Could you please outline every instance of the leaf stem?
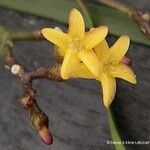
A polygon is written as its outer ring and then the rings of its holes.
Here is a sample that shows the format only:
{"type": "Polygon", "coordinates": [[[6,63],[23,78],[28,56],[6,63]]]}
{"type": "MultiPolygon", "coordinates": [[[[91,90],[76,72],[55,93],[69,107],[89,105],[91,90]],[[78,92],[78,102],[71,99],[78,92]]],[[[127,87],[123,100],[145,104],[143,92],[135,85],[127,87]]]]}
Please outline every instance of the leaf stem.
{"type": "Polygon", "coordinates": [[[134,10],[134,8],[125,4],[122,3],[118,0],[96,0],[97,2],[102,3],[110,7],[112,7],[123,12],[128,13],[128,15],[131,15],[134,10]]]}
{"type": "Polygon", "coordinates": [[[110,107],[107,112],[108,115],[109,127],[112,138],[112,139],[114,142],[118,142],[120,144],[114,144],[116,149],[117,150],[126,150],[125,146],[122,144],[122,142],[120,134],[116,124],[115,118],[113,112],[113,111],[110,107]]]}
{"type": "Polygon", "coordinates": [[[21,41],[25,40],[23,41],[28,40],[44,40],[44,37],[42,35],[40,30],[36,30],[34,31],[30,31],[26,32],[28,31],[24,32],[9,32],[9,36],[10,40],[14,42],[17,41],[21,41]]]}

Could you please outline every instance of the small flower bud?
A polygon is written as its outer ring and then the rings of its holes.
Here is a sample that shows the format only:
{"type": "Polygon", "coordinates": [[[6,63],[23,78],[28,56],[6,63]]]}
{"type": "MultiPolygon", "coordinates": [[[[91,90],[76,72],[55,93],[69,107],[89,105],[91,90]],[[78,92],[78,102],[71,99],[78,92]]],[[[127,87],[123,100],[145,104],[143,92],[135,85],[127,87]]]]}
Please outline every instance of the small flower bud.
{"type": "Polygon", "coordinates": [[[45,115],[47,114],[45,114],[39,110],[37,111],[36,109],[35,112],[30,113],[31,121],[32,128],[36,131],[45,144],[52,144],[53,140],[52,136],[49,130],[48,129],[48,117],[45,115]]]}
{"type": "Polygon", "coordinates": [[[38,133],[40,137],[43,141],[44,143],[49,145],[53,143],[53,138],[51,134],[47,128],[45,127],[44,127],[38,131],[38,133]]]}
{"type": "Polygon", "coordinates": [[[126,65],[131,66],[132,65],[132,61],[128,58],[127,57],[123,57],[123,60],[122,58],[121,63],[125,64],[126,65]]]}

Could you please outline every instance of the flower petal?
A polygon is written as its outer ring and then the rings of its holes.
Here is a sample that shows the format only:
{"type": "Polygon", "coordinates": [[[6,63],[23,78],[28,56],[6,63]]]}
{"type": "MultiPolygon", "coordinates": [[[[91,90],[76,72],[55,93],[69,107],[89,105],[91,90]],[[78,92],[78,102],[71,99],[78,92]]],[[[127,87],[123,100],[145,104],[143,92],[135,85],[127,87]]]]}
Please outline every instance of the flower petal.
{"type": "Polygon", "coordinates": [[[83,18],[80,12],[76,9],[72,9],[70,12],[69,17],[69,28],[68,32],[71,37],[75,38],[79,37],[80,40],[83,39],[83,38],[85,34],[85,26],[83,18]]]}
{"type": "Polygon", "coordinates": [[[114,64],[116,64],[120,62],[123,57],[126,53],[129,47],[129,45],[130,41],[129,36],[123,35],[125,36],[121,36],[117,41],[117,42],[114,43],[114,44],[110,49],[111,60],[112,60],[114,64]]]}
{"type": "Polygon", "coordinates": [[[95,77],[88,69],[84,64],[80,62],[78,65],[76,65],[71,75],[71,78],[83,78],[90,79],[94,79],[95,77]]]}
{"type": "Polygon", "coordinates": [[[94,50],[100,61],[101,60],[102,62],[102,60],[107,53],[109,52],[109,48],[107,43],[105,39],[104,40],[94,47],[94,50]]]}
{"type": "Polygon", "coordinates": [[[83,62],[87,68],[91,71],[91,73],[95,74],[94,75],[99,77],[101,75],[102,69],[102,64],[92,49],[88,51],[83,50],[79,51],[78,56],[83,62]]]}
{"type": "Polygon", "coordinates": [[[78,64],[80,60],[79,59],[77,56],[77,51],[70,49],[69,48],[66,52],[62,65],[61,70],[61,77],[64,79],[68,79],[69,78],[71,74],[74,69],[74,68],[76,65],[77,64],[78,64]]]}
{"type": "Polygon", "coordinates": [[[71,39],[67,34],[62,32],[55,29],[49,28],[43,28],[45,29],[41,29],[43,30],[41,31],[44,37],[51,42],[56,45],[60,48],[65,49],[67,48],[69,43],[71,40],[71,39]]]}
{"type": "Polygon", "coordinates": [[[85,49],[89,50],[93,48],[105,38],[108,32],[108,27],[106,26],[100,26],[100,27],[92,29],[91,31],[87,32],[85,36],[85,40],[83,42],[85,46],[85,49]]]}
{"type": "Polygon", "coordinates": [[[109,107],[113,100],[115,96],[116,90],[116,83],[115,78],[108,77],[107,75],[103,74],[101,77],[100,81],[101,81],[102,88],[103,92],[103,102],[105,107],[108,108],[109,108],[109,107]]]}
{"type": "Polygon", "coordinates": [[[129,82],[134,83],[132,84],[136,84],[137,83],[136,79],[136,75],[134,73],[131,68],[123,64],[119,64],[114,67],[113,68],[111,72],[111,75],[114,77],[121,78],[128,81],[129,82]]]}
{"type": "MultiPolygon", "coordinates": [[[[67,49],[63,49],[58,47],[59,46],[54,46],[54,53],[56,57],[61,56],[59,57],[64,57],[67,49]]],[[[57,27],[53,28],[58,31],[63,32],[61,29],[62,28],[57,27]]]]}

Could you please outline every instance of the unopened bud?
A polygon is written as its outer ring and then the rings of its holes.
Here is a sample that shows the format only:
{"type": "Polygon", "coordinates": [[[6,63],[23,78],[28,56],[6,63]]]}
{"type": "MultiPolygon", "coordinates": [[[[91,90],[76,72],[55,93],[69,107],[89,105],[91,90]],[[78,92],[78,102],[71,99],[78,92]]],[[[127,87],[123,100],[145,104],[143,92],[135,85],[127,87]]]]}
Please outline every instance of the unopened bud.
{"type": "Polygon", "coordinates": [[[47,127],[42,127],[38,132],[39,136],[43,141],[44,143],[49,145],[53,143],[53,138],[50,132],[47,127]]]}
{"type": "Polygon", "coordinates": [[[121,63],[125,64],[126,65],[131,66],[132,65],[132,61],[128,58],[127,57],[123,57],[123,60],[122,58],[121,63]]]}
{"type": "Polygon", "coordinates": [[[36,111],[34,113],[33,111],[30,115],[31,119],[31,123],[32,127],[38,134],[43,141],[44,143],[48,144],[52,144],[53,140],[52,136],[49,130],[48,129],[48,118],[45,113],[36,111]]]}

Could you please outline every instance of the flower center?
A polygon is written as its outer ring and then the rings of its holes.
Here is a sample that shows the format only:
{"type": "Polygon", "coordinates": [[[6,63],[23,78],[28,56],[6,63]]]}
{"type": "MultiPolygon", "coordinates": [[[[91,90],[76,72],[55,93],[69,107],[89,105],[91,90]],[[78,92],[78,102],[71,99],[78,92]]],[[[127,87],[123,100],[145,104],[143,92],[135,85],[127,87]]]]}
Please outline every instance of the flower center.
{"type": "Polygon", "coordinates": [[[105,59],[105,61],[103,65],[103,69],[104,73],[109,74],[110,74],[111,71],[114,65],[112,60],[109,56],[106,61],[105,59]]]}
{"type": "Polygon", "coordinates": [[[78,52],[83,49],[84,49],[84,46],[82,42],[79,38],[75,38],[74,40],[73,38],[69,45],[69,48],[73,50],[74,52],[78,52]]]}

